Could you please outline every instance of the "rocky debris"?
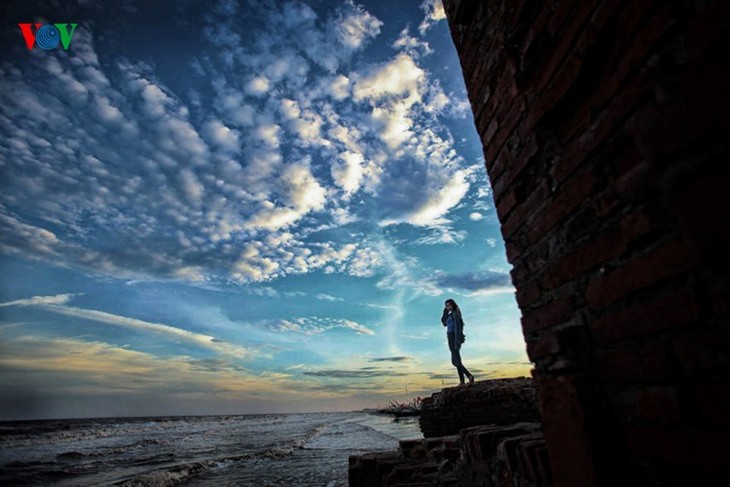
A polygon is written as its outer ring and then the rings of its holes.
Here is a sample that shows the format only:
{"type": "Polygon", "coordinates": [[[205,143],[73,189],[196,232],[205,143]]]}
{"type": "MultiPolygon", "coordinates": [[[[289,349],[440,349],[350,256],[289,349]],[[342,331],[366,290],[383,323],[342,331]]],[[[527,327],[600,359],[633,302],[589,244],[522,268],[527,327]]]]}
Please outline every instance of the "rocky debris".
{"type": "Polygon", "coordinates": [[[397,452],[380,452],[350,457],[349,487],[414,487],[418,486],[465,487],[504,487],[551,486],[551,474],[544,440],[538,423],[519,423],[511,426],[488,425],[464,429],[459,434],[445,437],[402,441],[397,452]]]}
{"type": "Polygon", "coordinates": [[[540,421],[535,384],[531,378],[511,378],[480,381],[470,385],[448,388],[434,394],[428,398],[423,399],[420,420],[420,428],[426,438],[457,434],[461,429],[473,426],[491,424],[510,424],[521,421],[540,421]]]}
{"type": "Polygon", "coordinates": [[[503,487],[552,486],[552,475],[536,406],[535,389],[529,378],[484,381],[468,386],[445,389],[423,400],[424,407],[421,418],[421,426],[425,438],[401,441],[397,452],[378,452],[350,457],[349,482],[350,487],[415,487],[426,486],[503,487]],[[428,432],[457,430],[452,434],[435,437],[424,430],[424,419],[428,432]],[[438,431],[435,426],[440,422],[445,423],[438,431]],[[473,424],[482,420],[492,422],[473,424]]]}

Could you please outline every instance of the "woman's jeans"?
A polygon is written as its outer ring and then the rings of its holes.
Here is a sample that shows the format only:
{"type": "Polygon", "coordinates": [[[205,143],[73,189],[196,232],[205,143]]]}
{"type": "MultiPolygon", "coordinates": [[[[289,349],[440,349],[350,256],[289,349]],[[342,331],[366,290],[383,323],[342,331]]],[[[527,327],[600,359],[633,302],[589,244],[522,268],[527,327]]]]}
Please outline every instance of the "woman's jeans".
{"type": "Polygon", "coordinates": [[[465,381],[465,376],[467,377],[471,376],[470,372],[465,368],[462,362],[459,349],[460,349],[460,344],[456,344],[455,333],[447,333],[448,344],[451,355],[451,359],[452,363],[457,369],[460,381],[463,384],[465,381]]]}

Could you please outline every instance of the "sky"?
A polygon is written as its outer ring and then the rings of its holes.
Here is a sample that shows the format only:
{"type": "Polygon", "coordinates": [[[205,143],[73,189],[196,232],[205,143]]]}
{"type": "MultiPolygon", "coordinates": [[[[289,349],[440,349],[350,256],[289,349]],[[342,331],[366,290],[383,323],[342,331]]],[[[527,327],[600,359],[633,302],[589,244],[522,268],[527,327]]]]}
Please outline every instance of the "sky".
{"type": "Polygon", "coordinates": [[[457,57],[440,2],[427,1],[137,1],[5,2],[0,66],[0,419],[197,414],[231,414],[354,410],[425,395],[457,383],[440,318],[445,299],[454,298],[462,309],[465,325],[464,364],[480,379],[528,375],[530,370],[497,216],[457,57]],[[28,48],[19,23],[77,23],[67,48],[28,48]]]}

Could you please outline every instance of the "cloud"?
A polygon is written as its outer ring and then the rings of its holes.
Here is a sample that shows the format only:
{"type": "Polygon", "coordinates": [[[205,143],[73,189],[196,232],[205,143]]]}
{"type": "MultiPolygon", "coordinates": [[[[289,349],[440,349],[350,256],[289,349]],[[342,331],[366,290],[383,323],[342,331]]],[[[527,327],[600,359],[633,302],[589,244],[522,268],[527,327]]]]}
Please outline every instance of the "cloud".
{"type": "Polygon", "coordinates": [[[210,120],[203,126],[203,132],[211,145],[222,149],[228,152],[235,153],[239,151],[240,145],[239,135],[237,131],[231,129],[218,120],[210,120]]]}
{"type": "Polygon", "coordinates": [[[30,306],[53,305],[63,305],[68,303],[76,294],[60,294],[53,296],[35,296],[30,298],[11,301],[10,302],[0,303],[0,307],[17,306],[30,306]]]}
{"type": "Polygon", "coordinates": [[[270,83],[268,79],[264,76],[256,76],[249,81],[246,85],[246,92],[250,94],[258,97],[262,96],[266,94],[270,88],[270,83]]]}
{"type": "Polygon", "coordinates": [[[342,298],[340,298],[326,294],[322,293],[320,293],[316,295],[316,299],[334,302],[337,301],[346,301],[342,298]]]}
{"type": "Polygon", "coordinates": [[[429,233],[428,234],[417,239],[414,243],[421,245],[454,244],[459,243],[465,240],[467,236],[467,232],[463,230],[456,230],[448,226],[435,226],[428,229],[429,233]]]}
{"type": "Polygon", "coordinates": [[[337,33],[337,37],[344,46],[349,49],[354,50],[361,48],[367,39],[373,38],[379,34],[382,22],[371,14],[364,10],[361,6],[357,6],[350,0],[348,0],[343,8],[339,10],[335,29],[337,33]]]}
{"type": "Polygon", "coordinates": [[[342,319],[311,317],[286,319],[273,323],[270,327],[276,331],[285,332],[297,333],[305,335],[318,335],[334,329],[349,329],[360,335],[375,335],[374,331],[352,320],[342,319]]]}
{"type": "MultiPolygon", "coordinates": [[[[408,290],[415,295],[437,296],[442,294],[442,290],[434,284],[431,274],[431,269],[425,270],[416,257],[400,254],[395,247],[384,242],[377,247],[388,273],[377,282],[376,286],[380,289],[396,290],[401,292],[408,290]]],[[[397,306],[394,313],[387,313],[392,318],[403,314],[402,306],[397,306]]]]}
{"type": "Polygon", "coordinates": [[[266,200],[262,205],[262,209],[247,222],[248,228],[262,228],[270,230],[278,230],[291,226],[312,210],[321,210],[325,203],[326,191],[313,176],[309,167],[308,159],[291,166],[286,170],[282,180],[288,187],[286,197],[290,206],[283,207],[266,200]]]}
{"type": "Polygon", "coordinates": [[[433,52],[428,43],[410,35],[410,27],[408,26],[402,30],[399,37],[392,45],[393,48],[405,52],[410,56],[416,58],[420,57],[420,56],[432,54],[433,52]]]}
{"type": "Polygon", "coordinates": [[[473,221],[480,221],[484,219],[484,215],[478,212],[473,212],[469,214],[469,219],[473,221]]]}
{"type": "Polygon", "coordinates": [[[395,377],[407,375],[406,374],[392,371],[393,370],[348,370],[326,369],[327,370],[311,371],[304,371],[302,375],[318,377],[341,379],[367,379],[381,377],[395,377]]]}
{"type": "Polygon", "coordinates": [[[370,362],[394,362],[396,363],[411,362],[415,360],[413,357],[403,356],[396,356],[394,357],[388,357],[372,358],[367,360],[370,362]]]}
{"type": "Polygon", "coordinates": [[[221,341],[214,337],[159,323],[155,323],[96,310],[65,306],[74,294],[64,294],[54,296],[38,296],[22,300],[13,301],[0,304],[0,306],[37,306],[47,311],[82,319],[132,329],[143,332],[147,332],[166,337],[174,341],[182,341],[223,354],[242,358],[251,356],[251,351],[243,347],[221,341]]]}
{"type": "Polygon", "coordinates": [[[435,284],[439,286],[457,290],[461,290],[470,291],[474,294],[482,294],[500,292],[514,292],[514,288],[511,281],[510,274],[488,271],[478,273],[452,274],[440,274],[435,279],[435,284]]]}
{"type": "Polygon", "coordinates": [[[200,359],[177,355],[158,356],[105,342],[72,338],[21,337],[2,336],[2,342],[8,346],[0,356],[0,376],[2,376],[4,404],[0,408],[0,416],[23,417],[28,411],[13,410],[12,398],[24,404],[33,403],[35,417],[77,416],[81,414],[98,414],[100,410],[121,415],[146,414],[152,415],[193,414],[202,410],[215,413],[223,411],[257,411],[252,402],[253,394],[266,400],[269,406],[277,401],[289,404],[308,399],[300,393],[308,389],[308,384],[291,380],[286,376],[271,374],[255,374],[231,360],[219,358],[200,359]]]}
{"type": "Polygon", "coordinates": [[[405,53],[400,53],[393,60],[370,69],[367,75],[355,81],[353,93],[354,100],[377,100],[395,96],[403,99],[407,108],[420,101],[421,87],[425,79],[425,73],[415,62],[412,57],[405,53]]]}
{"type": "Polygon", "coordinates": [[[398,217],[385,219],[380,223],[385,226],[401,223],[408,223],[418,226],[427,226],[442,225],[449,222],[443,217],[449,210],[458,204],[468,191],[470,186],[467,180],[468,170],[459,170],[446,180],[432,180],[431,182],[435,187],[425,193],[428,197],[417,205],[398,217]]]}
{"type": "Polygon", "coordinates": [[[419,31],[423,36],[434,23],[447,19],[443,5],[442,0],[424,0],[420,8],[425,11],[425,16],[419,26],[419,31]]]}
{"type": "Polygon", "coordinates": [[[200,44],[174,80],[150,58],[143,62],[113,56],[100,63],[95,42],[109,42],[80,28],[73,58],[61,52],[16,66],[4,61],[0,92],[5,117],[0,118],[0,131],[7,142],[0,149],[6,177],[0,199],[0,219],[6,231],[0,235],[1,251],[130,279],[174,279],[200,283],[218,279],[260,283],[289,275],[319,271],[369,278],[382,271],[383,259],[365,241],[326,241],[312,236],[325,227],[352,224],[366,230],[374,222],[429,226],[442,224],[469,187],[448,129],[438,121],[447,96],[417,56],[423,50],[405,30],[394,57],[370,64],[362,51],[381,31],[383,23],[363,7],[347,0],[324,14],[296,1],[244,12],[235,2],[211,5],[204,11],[200,44]],[[257,241],[255,254],[242,251],[257,241]],[[269,244],[285,233],[293,237],[269,244]]]}
{"type": "Polygon", "coordinates": [[[332,165],[331,174],[336,184],[342,188],[346,196],[349,197],[360,189],[364,175],[364,168],[362,164],[364,161],[362,154],[355,152],[345,151],[338,156],[342,163],[332,165]]]}

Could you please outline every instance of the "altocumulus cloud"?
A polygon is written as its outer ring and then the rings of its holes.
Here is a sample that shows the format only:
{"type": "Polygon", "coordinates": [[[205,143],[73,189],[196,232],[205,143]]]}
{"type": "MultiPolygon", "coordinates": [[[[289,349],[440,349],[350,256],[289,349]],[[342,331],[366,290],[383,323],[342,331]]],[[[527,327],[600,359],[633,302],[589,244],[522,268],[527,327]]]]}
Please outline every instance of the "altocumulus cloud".
{"type": "Polygon", "coordinates": [[[374,331],[352,320],[314,317],[304,317],[285,320],[281,320],[269,326],[276,331],[298,333],[306,335],[317,335],[333,329],[346,329],[362,335],[375,335],[374,331]]]}
{"type": "MultiPolygon", "coordinates": [[[[154,64],[112,55],[101,64],[91,23],[75,33],[73,55],[61,50],[42,55],[36,50],[24,64],[3,63],[0,84],[3,190],[0,200],[0,250],[128,278],[163,277],[196,281],[222,279],[243,282],[262,282],[292,274],[320,271],[370,277],[384,265],[369,239],[347,241],[312,238],[318,231],[342,224],[401,223],[426,227],[441,224],[470,188],[471,171],[453,149],[453,136],[439,119],[448,111],[449,97],[421,63],[412,43],[404,36],[389,59],[352,68],[354,57],[381,33],[382,21],[350,0],[329,11],[317,12],[303,2],[271,6],[223,1],[209,7],[197,40],[211,48],[210,57],[187,51],[190,74],[184,87],[163,81],[162,71],[154,64]]],[[[440,3],[424,3],[428,26],[442,18],[440,3]]]]}

